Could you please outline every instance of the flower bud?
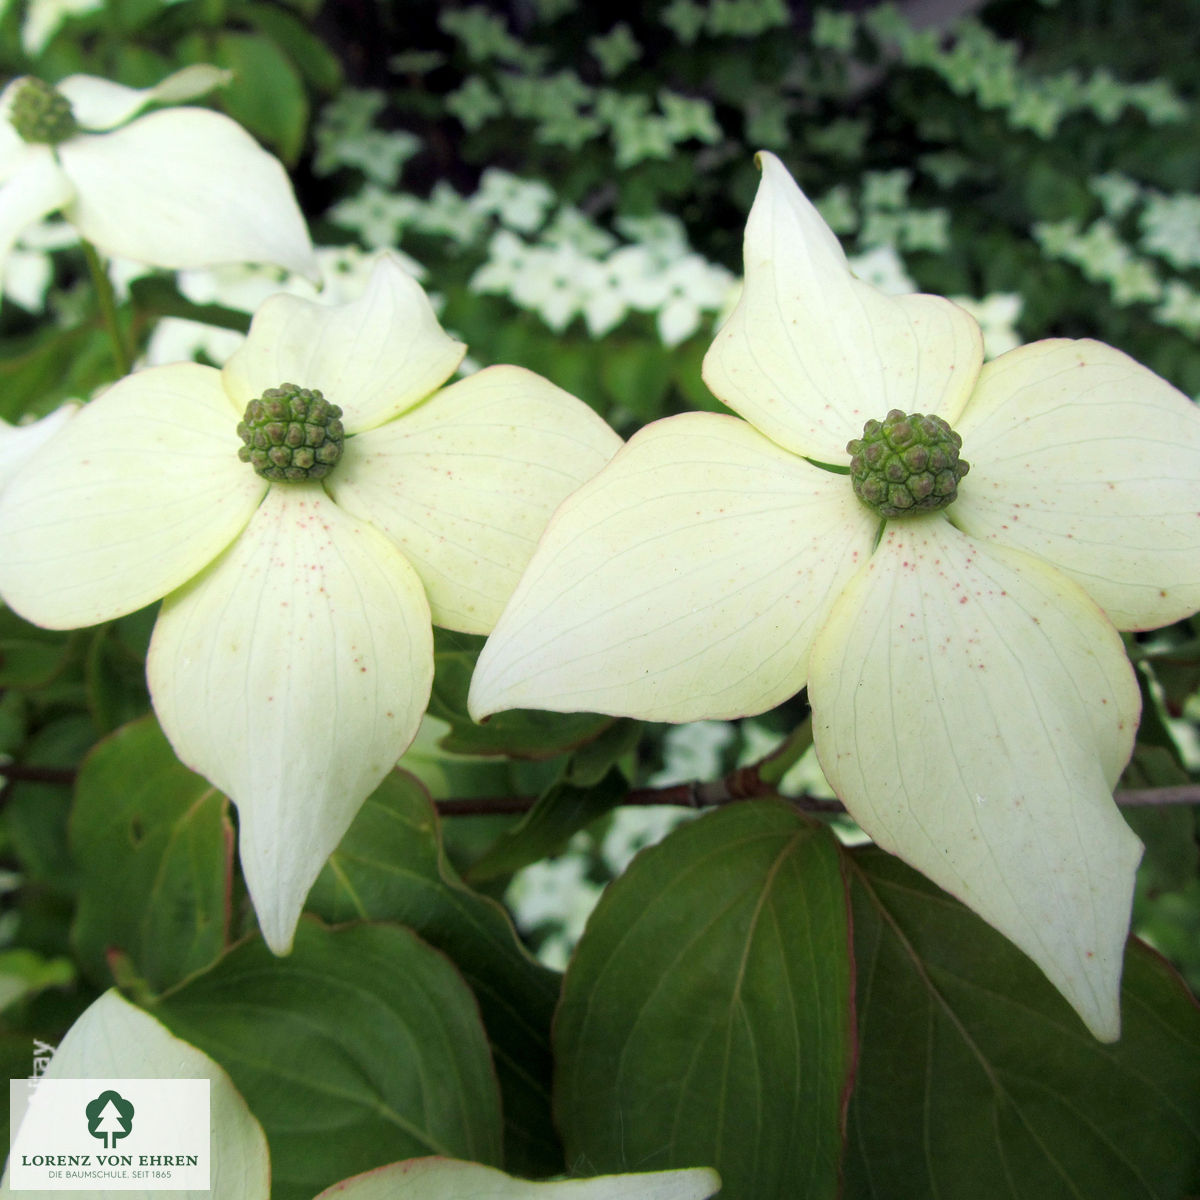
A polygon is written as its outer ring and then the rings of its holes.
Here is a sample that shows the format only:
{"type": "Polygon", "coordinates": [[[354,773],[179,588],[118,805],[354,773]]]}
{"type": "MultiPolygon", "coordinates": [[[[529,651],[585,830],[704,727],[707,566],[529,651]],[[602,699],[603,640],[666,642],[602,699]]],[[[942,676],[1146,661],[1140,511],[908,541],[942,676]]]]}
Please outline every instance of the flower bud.
{"type": "Polygon", "coordinates": [[[893,408],[882,421],[870,420],[865,424],[862,438],[849,441],[847,451],[851,454],[850,473],[855,494],[868,506],[885,518],[935,511],[948,506],[956,497],[958,483],[969,471],[969,463],[958,456],[963,440],[942,418],[932,415],[908,414],[893,408]]]}
{"type": "Polygon", "coordinates": [[[251,464],[259,475],[273,482],[317,480],[327,475],[342,455],[345,435],[341,420],[342,410],[325,400],[321,392],[287,383],[265,390],[261,397],[250,402],[236,430],[245,444],[238,452],[240,460],[251,464]]]}
{"type": "Polygon", "coordinates": [[[26,143],[56,145],[74,136],[79,128],[69,101],[56,89],[38,78],[30,76],[23,79],[15,86],[8,118],[18,134],[26,143]]]}

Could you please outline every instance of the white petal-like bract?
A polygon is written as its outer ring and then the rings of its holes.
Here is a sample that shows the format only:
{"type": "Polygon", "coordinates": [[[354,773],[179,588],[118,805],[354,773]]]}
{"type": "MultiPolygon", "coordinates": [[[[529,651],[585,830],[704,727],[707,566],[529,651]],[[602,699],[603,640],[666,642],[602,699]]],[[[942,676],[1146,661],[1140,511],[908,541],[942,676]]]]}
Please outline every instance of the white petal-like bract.
{"type": "Polygon", "coordinates": [[[142,608],[187,581],[231,543],[249,519],[267,489],[266,483],[238,458],[237,416],[223,392],[218,371],[194,363],[142,370],[123,379],[82,410],[30,458],[0,497],[0,596],[21,615],[41,626],[68,628],[92,625],[142,608]]]}
{"type": "Polygon", "coordinates": [[[275,953],[287,952],[307,892],[359,808],[413,739],[429,699],[433,667],[431,619],[420,581],[394,545],[379,532],[343,513],[316,483],[273,486],[238,541],[204,573],[166,599],[153,634],[147,670],[155,711],[179,758],[228,794],[238,806],[241,864],[264,936],[275,953]]]}
{"type": "Polygon", "coordinates": [[[246,343],[224,366],[225,387],[241,407],[268,389],[288,383],[321,391],[326,400],[341,407],[347,433],[359,433],[388,421],[430,395],[452,375],[466,353],[466,346],[444,333],[424,291],[395,256],[384,254],[377,261],[361,298],[343,305],[326,305],[287,295],[272,296],[256,312],[246,343]]]}
{"type": "Polygon", "coordinates": [[[25,424],[12,425],[0,419],[0,490],[10,480],[39,447],[51,438],[79,409],[78,403],[68,402],[41,419],[25,424]]]}
{"type": "Polygon", "coordinates": [[[1097,341],[1040,340],[1006,354],[985,366],[970,405],[956,426],[971,468],[948,515],[955,524],[973,536],[1031,551],[1066,572],[1098,602],[1119,629],[1152,629],[1175,622],[1200,608],[1200,409],[1183,394],[1126,355],[1097,341]]]}
{"type": "Polygon", "coordinates": [[[857,822],[881,845],[954,894],[1028,954],[1069,1001],[1096,1037],[1109,1042],[1119,1035],[1119,984],[1134,878],[1142,848],[1113,803],[1112,789],[1131,752],[1140,708],[1139,691],[1118,634],[1092,600],[1069,579],[1027,554],[976,543],[936,515],[890,524],[876,553],[841,595],[814,647],[809,684],[816,749],[826,776],[857,822]]]}
{"type": "Polygon", "coordinates": [[[704,360],[703,377],[714,394],[784,448],[823,462],[846,463],[846,442],[861,435],[866,420],[883,418],[891,409],[940,415],[952,424],[966,402],[983,360],[982,338],[976,321],[951,302],[931,295],[888,296],[855,278],[834,235],[774,154],[760,153],[762,178],[745,233],[745,284],[736,308],[717,335],[704,360]]]}
{"type": "Polygon", "coordinates": [[[591,408],[538,375],[517,366],[494,366],[480,371],[442,391],[400,419],[348,440],[344,457],[328,480],[328,491],[340,505],[388,533],[420,575],[429,598],[435,624],[471,633],[489,633],[514,589],[553,511],[568,495],[596,474],[621,447],[621,440],[591,408]]]}
{"type": "Polygon", "coordinates": [[[127,122],[152,103],[177,104],[201,96],[230,81],[233,76],[231,71],[208,64],[192,64],[168,76],[157,84],[147,88],[134,88],[103,78],[85,75],[68,76],[55,84],[55,89],[70,102],[75,119],[84,131],[105,131],[127,122]]]}
{"type": "Polygon", "coordinates": [[[804,686],[811,643],[840,588],[869,554],[878,519],[857,501],[845,477],[822,471],[777,446],[735,417],[687,413],[654,423],[641,430],[599,475],[568,499],[555,514],[527,570],[479,660],[471,690],[470,709],[475,718],[510,707],[599,712],[670,721],[743,716],[772,708],[804,686]]]}
{"type": "Polygon", "coordinates": [[[26,228],[68,203],[75,193],[71,183],[49,152],[27,154],[23,148],[14,153],[13,162],[17,167],[6,181],[0,184],[0,283],[3,279],[4,264],[17,240],[26,228]]]}
{"type": "Polygon", "coordinates": [[[174,108],[151,113],[109,133],[77,135],[56,148],[63,167],[77,194],[65,213],[83,237],[106,253],[162,267],[181,268],[245,262],[270,263],[316,279],[316,262],[306,226],[284,168],[238,124],[222,114],[199,108],[174,108]]]}
{"type": "Polygon", "coordinates": [[[702,1167],[662,1171],[536,1182],[517,1179],[487,1165],[439,1157],[427,1157],[388,1165],[341,1182],[322,1192],[315,1200],[707,1200],[718,1192],[721,1180],[714,1170],[702,1167]]]}

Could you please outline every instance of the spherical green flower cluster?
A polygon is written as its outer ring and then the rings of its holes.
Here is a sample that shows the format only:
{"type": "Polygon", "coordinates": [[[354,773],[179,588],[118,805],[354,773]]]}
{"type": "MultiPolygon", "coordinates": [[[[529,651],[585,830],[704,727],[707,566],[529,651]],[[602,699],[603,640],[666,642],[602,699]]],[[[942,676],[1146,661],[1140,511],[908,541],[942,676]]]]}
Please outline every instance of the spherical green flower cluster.
{"type": "Polygon", "coordinates": [[[258,474],[273,482],[317,480],[327,475],[342,455],[345,435],[341,419],[343,409],[326,401],[321,392],[287,383],[265,390],[261,397],[250,402],[236,430],[245,444],[238,452],[240,460],[250,463],[258,474]]]}
{"type": "Polygon", "coordinates": [[[850,473],[855,493],[864,503],[886,518],[940,510],[955,500],[958,482],[969,471],[969,464],[958,457],[963,439],[941,418],[933,415],[907,414],[893,408],[882,421],[870,420],[865,424],[862,438],[849,441],[847,451],[851,454],[850,473]]]}
{"type": "Polygon", "coordinates": [[[70,102],[52,86],[35,77],[26,77],[15,90],[10,109],[10,120],[18,135],[27,143],[56,145],[74,136],[79,130],[70,102]]]}

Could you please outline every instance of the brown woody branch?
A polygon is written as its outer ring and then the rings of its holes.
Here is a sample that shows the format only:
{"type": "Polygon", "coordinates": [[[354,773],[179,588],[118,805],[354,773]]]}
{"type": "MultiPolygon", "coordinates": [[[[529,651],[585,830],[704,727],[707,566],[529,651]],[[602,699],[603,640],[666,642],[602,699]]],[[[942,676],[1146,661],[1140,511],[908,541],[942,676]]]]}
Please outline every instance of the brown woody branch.
{"type": "MultiPolygon", "coordinates": [[[[712,808],[742,800],[779,795],[774,786],[761,780],[756,765],[739,769],[717,781],[682,783],[659,788],[633,788],[619,803],[624,806],[672,805],[698,809],[712,808]]],[[[494,796],[464,799],[454,798],[435,801],[442,816],[498,815],[528,812],[536,802],[536,796],[494,796]]],[[[1190,785],[1122,790],[1115,793],[1115,800],[1121,807],[1157,807],[1173,805],[1200,805],[1200,785],[1190,785]]],[[[0,777],[9,783],[30,782],[71,785],[76,777],[73,769],[32,764],[0,763],[0,777]]],[[[833,814],[847,811],[839,801],[805,795],[784,797],[803,811],[833,814]]]]}
{"type": "MultiPolygon", "coordinates": [[[[735,772],[723,779],[707,783],[687,783],[658,788],[633,789],[618,803],[622,806],[672,805],[698,809],[715,807],[742,800],[780,795],[774,788],[759,781],[755,768],[749,767],[735,772]]],[[[536,802],[537,796],[516,796],[440,800],[435,803],[441,816],[503,815],[528,812],[536,802]]],[[[1116,791],[1114,798],[1120,807],[1147,807],[1177,805],[1200,805],[1200,784],[1116,791]]],[[[824,814],[846,813],[845,806],[839,801],[805,795],[781,797],[803,811],[824,814]]]]}

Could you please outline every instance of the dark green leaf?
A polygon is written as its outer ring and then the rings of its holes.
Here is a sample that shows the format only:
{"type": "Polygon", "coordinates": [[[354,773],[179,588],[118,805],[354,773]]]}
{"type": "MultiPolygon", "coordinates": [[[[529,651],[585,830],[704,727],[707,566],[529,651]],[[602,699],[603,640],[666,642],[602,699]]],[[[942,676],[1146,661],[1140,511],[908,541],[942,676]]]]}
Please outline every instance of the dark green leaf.
{"type": "Polygon", "coordinates": [[[1149,903],[1144,895],[1135,896],[1136,929],[1175,963],[1193,991],[1200,993],[1200,879],[1193,878],[1183,888],[1159,895],[1149,903]]]}
{"type": "Polygon", "coordinates": [[[247,19],[272,40],[290,59],[307,81],[320,91],[333,92],[342,80],[342,65],[334,54],[296,18],[282,9],[261,3],[250,3],[243,6],[242,11],[247,19]]]}
{"type": "Polygon", "coordinates": [[[597,1172],[712,1165],[722,1174],[722,1200],[791,1200],[838,1196],[842,1120],[853,1055],[852,981],[845,888],[832,835],[779,802],[736,804],[693,821],[639,856],[599,901],[568,972],[555,1025],[556,1111],[570,1160],[597,1172]]]}
{"type": "Polygon", "coordinates": [[[27,703],[24,697],[16,691],[6,690],[0,694],[0,755],[10,756],[23,741],[27,732],[27,703]]]}
{"type": "Polygon", "coordinates": [[[89,710],[98,729],[107,733],[145,713],[150,705],[143,663],[131,656],[126,648],[119,643],[111,626],[105,626],[92,633],[85,661],[85,682],[89,710]]]}
{"type": "Polygon", "coordinates": [[[594,740],[582,746],[572,754],[566,769],[566,781],[575,786],[586,788],[599,783],[613,766],[635,750],[640,740],[643,728],[641,723],[630,719],[619,719],[594,740]]]}
{"type": "MultiPolygon", "coordinates": [[[[1124,818],[1145,844],[1146,852],[1139,870],[1139,887],[1154,893],[1179,889],[1196,877],[1199,850],[1196,839],[1196,811],[1186,804],[1128,806],[1123,809],[1124,818]]],[[[1150,789],[1189,785],[1189,775],[1179,764],[1175,747],[1147,745],[1138,740],[1132,759],[1121,779],[1121,788],[1150,789]]]]}
{"type": "Polygon", "coordinates": [[[700,369],[705,347],[688,345],[676,351],[677,367],[674,378],[675,384],[680,391],[688,408],[729,414],[730,410],[714,396],[703,381],[700,369]]]}
{"type": "MultiPolygon", "coordinates": [[[[1160,662],[1152,665],[1143,661],[1135,671],[1142,702],[1142,711],[1138,729],[1138,748],[1145,746],[1159,747],[1168,750],[1181,768],[1182,763],[1176,742],[1164,717],[1154,684],[1160,662]]],[[[1153,786],[1149,784],[1133,782],[1123,779],[1122,786],[1130,787],[1153,786]]],[[[1136,770],[1136,751],[1135,762],[1130,765],[1136,770]]]]}
{"type": "Polygon", "coordinates": [[[309,894],[308,908],[331,921],[392,919],[408,925],[454,961],[477,997],[496,1064],[503,1098],[506,1129],[506,1162],[513,1171],[530,1175],[555,1174],[563,1169],[562,1155],[550,1118],[550,1021],[559,990],[558,975],[536,963],[519,944],[513,926],[501,906],[464,885],[443,855],[436,815],[427,794],[417,781],[402,773],[392,773],[366,802],[309,894]]]}
{"type": "Polygon", "coordinates": [[[66,330],[48,324],[25,338],[0,340],[0,417],[11,421],[28,412],[44,416],[66,400],[88,395],[100,384],[111,378],[111,347],[104,329],[85,324],[66,330]]]}
{"type": "Polygon", "coordinates": [[[215,63],[234,71],[235,79],[220,92],[221,103],[229,115],[274,149],[286,163],[294,163],[303,145],[309,118],[309,105],[299,75],[282,51],[263,36],[221,32],[215,40],[215,63]]]}
{"type": "Polygon", "coordinates": [[[515,757],[548,758],[575,748],[596,737],[613,723],[614,718],[595,714],[560,714],[528,710],[515,710],[492,715],[483,726],[474,723],[467,714],[467,694],[477,655],[469,651],[453,650],[436,654],[436,671],[429,712],[450,724],[452,728],[441,743],[446,750],[461,754],[503,754],[515,757]]]}
{"type": "Polygon", "coordinates": [[[1193,641],[1187,645],[1178,647],[1174,652],[1166,650],[1149,661],[1154,678],[1162,687],[1163,701],[1169,712],[1176,716],[1180,715],[1188,698],[1200,688],[1200,649],[1193,641]]]}
{"type": "Polygon", "coordinates": [[[114,950],[128,957],[134,969],[157,992],[212,964],[227,944],[233,863],[233,834],[226,797],[178,761],[152,715],[144,717],[109,736],[89,754],[80,771],[70,827],[71,848],[83,874],[72,940],[84,969],[101,987],[112,981],[107,955],[114,950]]]}
{"type": "Polygon", "coordinates": [[[122,33],[128,34],[141,28],[161,13],[161,3],[157,0],[109,0],[109,18],[122,33]]]}
{"type": "Polygon", "coordinates": [[[160,604],[156,603],[113,621],[112,627],[116,643],[124,654],[143,669],[148,652],[149,644],[160,608],[160,604]]]}
{"type": "Polygon", "coordinates": [[[932,1196],[1034,1200],[1155,1198],[1179,1200],[1200,1184],[1200,1011],[1166,963],[1134,942],[1126,958],[1120,1043],[1099,1044],[1033,964],[979,918],[891,856],[872,848],[850,856],[859,1002],[860,1060],[848,1125],[847,1200],[927,1200],[932,1196]]]}
{"type": "Polygon", "coordinates": [[[322,1188],[367,1169],[407,1158],[438,1154],[498,1165],[501,1152],[500,1098],[484,1032],[473,995],[448,960],[401,926],[362,924],[331,930],[307,916],[299,925],[292,954],[277,959],[258,938],[233,948],[218,965],[163,999],[151,1010],[169,1029],[216,1059],[228,1072],[265,1130],[271,1152],[273,1200],[310,1200],[322,1188]]]}
{"type": "Polygon", "coordinates": [[[538,860],[560,853],[573,834],[613,809],[628,792],[628,782],[619,770],[612,767],[596,785],[581,787],[565,782],[554,783],[514,828],[505,831],[481,858],[474,862],[466,873],[468,881],[476,885],[505,877],[538,860]]]}
{"type": "Polygon", "coordinates": [[[401,769],[416,777],[432,796],[442,799],[452,797],[461,799],[512,795],[521,792],[514,785],[514,767],[533,765],[542,768],[542,763],[533,764],[509,761],[494,755],[485,757],[457,755],[444,750],[439,742],[447,731],[445,723],[435,718],[428,718],[422,723],[416,738],[399,763],[401,769]]]}
{"type": "Polygon", "coordinates": [[[602,360],[601,376],[611,403],[618,405],[645,423],[663,415],[666,392],[670,384],[674,365],[671,357],[657,341],[630,339],[613,344],[602,360]]]}
{"type": "Polygon", "coordinates": [[[76,971],[73,963],[65,957],[48,958],[31,950],[20,948],[0,950],[0,1011],[19,1001],[27,999],[50,987],[65,987],[76,979],[76,971]]]}
{"type": "Polygon", "coordinates": [[[69,652],[69,645],[65,639],[57,642],[19,639],[6,639],[0,642],[0,688],[36,688],[48,683],[64,665],[69,652]]]}
{"type": "MultiPolygon", "coordinates": [[[[23,873],[31,880],[62,892],[71,892],[78,884],[78,874],[67,840],[67,821],[71,806],[71,787],[69,783],[19,781],[10,787],[2,813],[6,832],[16,852],[23,873]]],[[[91,721],[82,714],[71,714],[54,719],[41,728],[25,748],[21,763],[37,767],[73,769],[97,737],[91,721]]]]}
{"type": "MultiPolygon", "coordinates": [[[[112,76],[131,86],[153,86],[172,72],[173,65],[167,57],[145,46],[124,41],[115,47],[112,63],[112,76]]],[[[157,9],[157,5],[151,5],[152,10],[157,9]]]]}

